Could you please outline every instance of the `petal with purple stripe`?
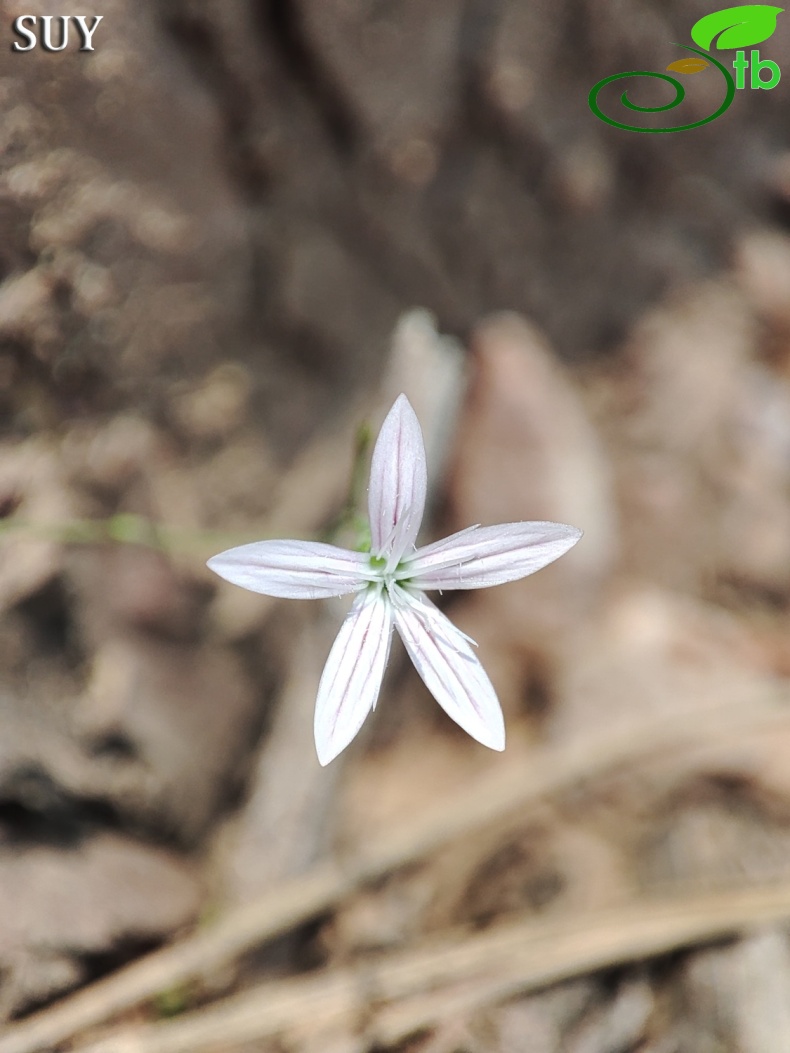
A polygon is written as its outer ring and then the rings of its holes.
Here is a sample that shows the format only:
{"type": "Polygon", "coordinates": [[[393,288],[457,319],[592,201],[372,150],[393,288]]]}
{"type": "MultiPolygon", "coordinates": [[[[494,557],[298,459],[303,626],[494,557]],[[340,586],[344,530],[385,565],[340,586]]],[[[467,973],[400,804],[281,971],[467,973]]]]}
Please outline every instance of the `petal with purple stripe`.
{"type": "Polygon", "coordinates": [[[358,597],[340,629],[324,668],[319,685],[314,722],[315,743],[320,763],[325,766],[338,755],[356,736],[371,709],[375,708],[389,651],[392,626],[391,605],[379,590],[370,590],[358,597]]]}
{"type": "Polygon", "coordinates": [[[575,527],[551,522],[523,522],[469,528],[420,549],[412,557],[405,560],[398,577],[419,590],[477,589],[513,581],[534,573],[563,555],[581,538],[582,532],[575,527]]]}
{"type": "Polygon", "coordinates": [[[292,540],[269,540],[242,545],[225,551],[208,560],[207,566],[224,579],[252,591],[276,597],[312,599],[341,596],[358,590],[363,587],[372,576],[367,555],[343,549],[323,543],[292,540]]]}
{"type": "Polygon", "coordinates": [[[419,422],[406,396],[402,394],[398,398],[384,421],[375,446],[372,458],[368,500],[373,555],[387,559],[387,570],[393,570],[404,554],[414,545],[422,520],[425,505],[427,484],[427,470],[424,444],[419,422]]]}
{"type": "Polygon", "coordinates": [[[476,740],[493,749],[502,751],[505,747],[505,732],[503,716],[494,688],[463,633],[423,595],[411,595],[396,585],[391,590],[396,628],[417,670],[427,687],[448,715],[476,740]]]}

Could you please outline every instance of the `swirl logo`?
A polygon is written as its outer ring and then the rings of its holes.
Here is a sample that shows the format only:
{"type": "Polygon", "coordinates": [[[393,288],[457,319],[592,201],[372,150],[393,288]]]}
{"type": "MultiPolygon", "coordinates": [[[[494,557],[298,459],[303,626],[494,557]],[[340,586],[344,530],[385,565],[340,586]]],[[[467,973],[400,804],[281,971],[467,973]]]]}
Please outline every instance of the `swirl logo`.
{"type": "Polygon", "coordinates": [[[764,42],[774,33],[778,15],[785,9],[762,4],[733,7],[711,13],[696,22],[691,31],[691,37],[697,47],[681,44],[677,45],[697,57],[683,57],[669,64],[664,73],[649,71],[629,71],[608,76],[594,85],[588,97],[590,109],[601,121],[623,130],[652,134],[685,131],[707,124],[721,116],[730,106],[737,90],[746,86],[745,70],[750,69],[750,88],[767,90],[779,83],[781,72],[776,62],[761,58],[758,49],[752,48],[748,60],[743,49],[764,42]],[[683,84],[671,74],[690,75],[700,73],[709,68],[717,70],[724,79],[724,98],[714,113],[693,122],[665,127],[645,127],[617,120],[604,113],[599,103],[600,92],[611,83],[628,78],[647,77],[670,83],[674,90],[674,97],[664,105],[651,106],[639,105],[631,100],[626,89],[620,96],[620,103],[633,112],[647,114],[664,113],[682,104],[686,93],[683,84]],[[734,76],[710,51],[715,43],[716,50],[737,50],[733,65],[734,76]]]}

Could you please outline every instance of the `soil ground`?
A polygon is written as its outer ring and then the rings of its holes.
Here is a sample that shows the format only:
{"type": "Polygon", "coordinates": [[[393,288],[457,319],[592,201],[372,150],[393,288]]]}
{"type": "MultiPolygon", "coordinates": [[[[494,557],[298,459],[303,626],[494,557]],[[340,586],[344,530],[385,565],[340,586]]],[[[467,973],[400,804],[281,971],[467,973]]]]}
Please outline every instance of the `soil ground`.
{"type": "MultiPolygon", "coordinates": [[[[16,4],[3,4],[0,94],[0,1011],[0,1051],[410,1051],[428,1053],[780,1053],[790,1048],[790,158],[787,87],[741,90],[721,118],[685,133],[644,136],[605,125],[588,108],[590,86],[613,71],[666,69],[705,4],[419,0],[105,0],[93,52],[11,51],[16,4]],[[268,600],[219,582],[204,559],[230,544],[269,536],[342,538],[361,423],[376,429],[399,390],[411,397],[425,430],[433,476],[426,539],[475,523],[544,519],[578,524],[586,537],[570,555],[532,579],[439,601],[477,646],[506,711],[508,751],[492,755],[449,723],[396,647],[377,711],[340,760],[320,769],[311,740],[315,688],[345,606],[268,600]]],[[[719,105],[721,82],[711,69],[683,78],[692,121],[719,105]]],[[[782,64],[790,36],[783,14],[759,54],[782,64]]],[[[665,102],[662,85],[642,86],[646,105],[665,102]]]]}

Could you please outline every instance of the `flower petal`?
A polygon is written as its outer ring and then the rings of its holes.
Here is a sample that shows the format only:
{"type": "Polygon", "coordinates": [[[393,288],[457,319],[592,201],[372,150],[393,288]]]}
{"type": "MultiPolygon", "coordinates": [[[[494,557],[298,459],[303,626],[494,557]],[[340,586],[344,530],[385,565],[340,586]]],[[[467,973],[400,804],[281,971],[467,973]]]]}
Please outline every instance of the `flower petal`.
{"type": "Polygon", "coordinates": [[[418,550],[398,573],[398,578],[421,590],[477,589],[513,581],[533,573],[557,559],[570,549],[582,537],[582,531],[572,526],[548,522],[522,522],[466,529],[418,550]]]}
{"type": "Polygon", "coordinates": [[[422,521],[427,490],[427,470],[424,444],[419,422],[406,396],[401,393],[383,423],[374,450],[372,459],[368,502],[373,556],[387,557],[387,571],[395,568],[405,552],[413,546],[422,521]]]}
{"type": "Polygon", "coordinates": [[[341,596],[358,590],[371,578],[368,556],[323,543],[292,540],[268,540],[243,545],[225,551],[207,560],[209,568],[226,580],[255,592],[277,597],[296,598],[317,598],[341,596]]]}
{"type": "Polygon", "coordinates": [[[464,634],[424,596],[411,595],[395,585],[392,592],[396,627],[417,670],[430,691],[448,715],[476,740],[493,749],[502,751],[505,746],[505,732],[503,716],[494,688],[480,663],[472,651],[464,634]]]}
{"type": "Polygon", "coordinates": [[[379,590],[371,590],[358,597],[340,629],[329,655],[319,684],[314,723],[315,742],[320,763],[325,766],[340,753],[355,737],[371,709],[375,707],[390,647],[392,624],[391,604],[379,590]]]}

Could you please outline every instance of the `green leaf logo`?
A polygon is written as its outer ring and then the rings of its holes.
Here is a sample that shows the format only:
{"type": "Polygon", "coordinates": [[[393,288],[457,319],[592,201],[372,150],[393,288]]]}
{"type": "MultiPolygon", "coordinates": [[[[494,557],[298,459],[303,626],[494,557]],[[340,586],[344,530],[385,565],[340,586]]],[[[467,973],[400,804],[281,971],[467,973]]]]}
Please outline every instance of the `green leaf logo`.
{"type": "Polygon", "coordinates": [[[698,46],[710,51],[715,37],[717,49],[735,49],[749,47],[767,40],[775,31],[777,16],[785,9],[768,5],[757,4],[732,7],[709,14],[695,23],[691,31],[691,37],[698,46]]]}

